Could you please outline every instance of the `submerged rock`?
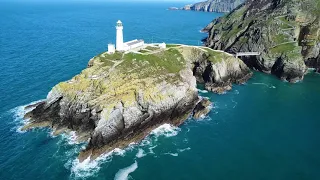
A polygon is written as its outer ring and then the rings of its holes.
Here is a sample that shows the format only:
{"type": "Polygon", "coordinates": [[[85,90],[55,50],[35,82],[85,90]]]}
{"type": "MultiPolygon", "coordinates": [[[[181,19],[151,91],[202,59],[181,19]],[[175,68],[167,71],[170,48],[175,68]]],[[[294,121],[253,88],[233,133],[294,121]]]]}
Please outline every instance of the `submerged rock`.
{"type": "Polygon", "coordinates": [[[260,52],[261,56],[242,57],[243,61],[251,68],[260,71],[273,74],[282,79],[291,82],[295,82],[303,79],[305,73],[308,67],[319,69],[320,65],[320,46],[319,42],[320,26],[320,2],[312,0],[301,1],[297,0],[248,0],[246,3],[240,6],[227,15],[211,22],[204,30],[210,34],[205,40],[205,45],[213,49],[223,50],[234,54],[238,52],[260,52]]]}
{"type": "Polygon", "coordinates": [[[78,138],[83,141],[90,141],[85,149],[79,155],[80,162],[90,157],[92,159],[115,148],[122,148],[133,142],[137,142],[149,134],[151,130],[165,123],[178,126],[194,112],[198,117],[209,112],[204,101],[194,110],[199,100],[196,82],[209,83],[233,82],[242,83],[252,74],[243,62],[226,53],[212,50],[204,47],[199,47],[172,45],[172,47],[161,51],[157,50],[152,53],[122,53],[118,52],[114,54],[103,53],[90,60],[87,68],[70,80],[56,85],[49,93],[46,100],[36,105],[35,109],[24,116],[31,119],[25,129],[42,126],[49,126],[57,133],[76,131],[78,138]],[[206,108],[201,109],[202,105],[206,108]]]}

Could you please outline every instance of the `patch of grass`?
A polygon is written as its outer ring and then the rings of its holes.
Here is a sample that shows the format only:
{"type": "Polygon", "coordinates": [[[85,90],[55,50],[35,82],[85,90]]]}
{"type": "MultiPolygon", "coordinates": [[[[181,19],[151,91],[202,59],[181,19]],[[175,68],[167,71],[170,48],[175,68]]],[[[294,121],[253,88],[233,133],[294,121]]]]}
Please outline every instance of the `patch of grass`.
{"type": "Polygon", "coordinates": [[[287,35],[283,34],[278,34],[274,36],[273,35],[272,39],[276,44],[280,44],[286,42],[290,41],[289,40],[287,35]]]}
{"type": "Polygon", "coordinates": [[[279,45],[269,49],[271,53],[284,53],[288,52],[293,51],[296,49],[297,45],[297,43],[293,42],[292,43],[288,43],[279,45]]]}
{"type": "Polygon", "coordinates": [[[166,46],[167,48],[178,47],[182,45],[174,44],[167,44],[166,46]]]}
{"type": "Polygon", "coordinates": [[[138,51],[141,53],[146,53],[150,51],[145,50],[141,49],[143,50],[138,51]]]}
{"type": "Polygon", "coordinates": [[[240,36],[239,42],[243,43],[241,44],[248,42],[248,37],[242,36],[241,38],[240,36]]]}
{"type": "Polygon", "coordinates": [[[156,76],[165,75],[169,73],[173,73],[175,74],[177,73],[184,68],[185,64],[185,61],[181,53],[176,49],[168,49],[168,50],[153,54],[148,55],[132,53],[129,53],[124,56],[124,61],[119,65],[123,70],[125,72],[133,73],[137,73],[141,76],[145,75],[150,76],[150,74],[152,74],[156,76]]]}
{"type": "Polygon", "coordinates": [[[296,22],[287,20],[285,16],[280,17],[278,19],[284,24],[288,26],[290,27],[288,28],[292,27],[291,28],[295,26],[296,24],[296,22]]]}
{"type": "Polygon", "coordinates": [[[208,58],[208,60],[212,62],[213,63],[218,63],[223,61],[224,60],[229,58],[229,57],[226,53],[212,50],[213,49],[207,48],[202,48],[205,49],[208,53],[207,52],[208,58]]]}
{"type": "Polygon", "coordinates": [[[101,54],[98,56],[96,57],[99,57],[101,59],[116,60],[121,60],[122,58],[123,53],[118,51],[117,50],[114,54],[110,54],[106,53],[101,54]]]}
{"type": "Polygon", "coordinates": [[[159,47],[147,46],[145,49],[152,51],[154,51],[160,49],[159,47]]]}

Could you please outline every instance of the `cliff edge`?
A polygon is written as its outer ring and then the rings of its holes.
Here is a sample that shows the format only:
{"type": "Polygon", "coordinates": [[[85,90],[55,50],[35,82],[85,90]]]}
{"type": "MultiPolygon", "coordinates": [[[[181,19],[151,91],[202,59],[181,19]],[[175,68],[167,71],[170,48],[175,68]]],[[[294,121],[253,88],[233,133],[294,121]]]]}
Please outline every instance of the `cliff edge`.
{"type": "Polygon", "coordinates": [[[248,0],[246,3],[240,6],[227,15],[224,16],[211,22],[204,30],[209,33],[208,37],[204,40],[206,45],[213,49],[223,50],[231,53],[242,52],[260,52],[262,55],[255,57],[243,57],[244,62],[251,68],[267,73],[271,73],[284,80],[291,82],[295,82],[303,79],[305,72],[306,74],[307,67],[314,68],[320,73],[320,40],[319,36],[320,32],[320,0],[307,0],[303,1],[297,0],[248,0]]]}
{"type": "Polygon", "coordinates": [[[208,12],[218,12],[223,13],[232,11],[235,8],[241,4],[244,3],[245,0],[207,0],[207,1],[196,3],[192,5],[187,5],[182,9],[185,10],[201,11],[208,12]]]}

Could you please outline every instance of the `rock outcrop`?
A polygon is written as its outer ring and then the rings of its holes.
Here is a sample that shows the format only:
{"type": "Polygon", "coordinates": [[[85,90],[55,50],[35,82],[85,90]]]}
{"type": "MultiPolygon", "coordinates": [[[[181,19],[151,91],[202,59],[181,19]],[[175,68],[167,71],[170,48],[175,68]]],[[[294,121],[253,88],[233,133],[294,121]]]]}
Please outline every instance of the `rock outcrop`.
{"type": "Polygon", "coordinates": [[[246,0],[207,0],[207,1],[196,3],[192,5],[187,5],[182,9],[185,10],[201,11],[208,12],[221,12],[223,13],[232,11],[235,8],[244,2],[246,0]]]}
{"type": "Polygon", "coordinates": [[[211,103],[208,98],[202,98],[200,102],[198,103],[194,109],[193,116],[195,119],[199,119],[205,116],[210,112],[211,104],[211,103]]]}
{"type": "Polygon", "coordinates": [[[251,68],[267,73],[271,73],[284,80],[291,82],[295,82],[303,79],[305,72],[306,74],[307,67],[314,68],[319,72],[320,65],[319,55],[320,49],[319,39],[320,29],[320,0],[307,0],[303,1],[297,0],[248,0],[246,3],[240,6],[227,15],[215,20],[208,25],[204,30],[209,33],[208,37],[204,40],[207,47],[218,50],[223,50],[233,54],[237,52],[261,52],[260,56],[243,57],[244,62],[251,68]]]}
{"type": "Polygon", "coordinates": [[[80,141],[89,141],[86,149],[80,153],[79,158],[82,161],[88,158],[94,159],[101,154],[119,147],[124,147],[133,142],[139,141],[149,134],[151,130],[165,123],[169,123],[173,125],[179,125],[194,112],[199,116],[208,113],[207,105],[208,101],[200,101],[198,95],[196,87],[196,81],[206,84],[210,87],[216,87],[221,83],[228,83],[231,87],[231,82],[241,83],[248,79],[251,73],[243,62],[226,53],[205,48],[175,45],[164,50],[159,49],[152,52],[140,53],[116,53],[111,55],[106,53],[99,55],[90,60],[87,68],[67,82],[60,83],[53,88],[45,101],[35,105],[35,109],[25,115],[25,118],[30,118],[30,122],[24,129],[42,126],[50,126],[56,134],[75,130],[80,141]],[[202,104],[197,106],[199,100],[202,104]]]}

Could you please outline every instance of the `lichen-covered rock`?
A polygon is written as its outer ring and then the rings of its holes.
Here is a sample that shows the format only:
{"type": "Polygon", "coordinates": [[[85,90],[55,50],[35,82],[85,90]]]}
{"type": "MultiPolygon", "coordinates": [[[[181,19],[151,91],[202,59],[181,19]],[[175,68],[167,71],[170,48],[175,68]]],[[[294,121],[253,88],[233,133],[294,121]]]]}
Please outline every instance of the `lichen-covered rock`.
{"type": "Polygon", "coordinates": [[[248,0],[246,3],[240,6],[227,15],[211,22],[204,30],[208,32],[209,36],[205,40],[206,46],[214,49],[223,50],[231,53],[244,52],[261,52],[260,56],[243,57],[244,62],[251,68],[267,73],[271,73],[276,75],[280,78],[292,82],[303,79],[307,66],[314,68],[319,69],[319,56],[320,12],[320,1],[316,0],[307,0],[303,1],[297,0],[248,0]]]}
{"type": "Polygon", "coordinates": [[[245,83],[252,76],[252,72],[250,70],[240,59],[236,59],[233,55],[220,51],[216,51],[209,48],[202,47],[204,48],[200,48],[204,51],[196,51],[192,53],[195,54],[195,60],[192,61],[194,65],[193,68],[194,75],[195,75],[198,82],[205,84],[205,88],[210,91],[221,94],[227,91],[232,89],[232,83],[241,84],[245,83]]]}
{"type": "Polygon", "coordinates": [[[31,119],[25,129],[41,126],[51,126],[57,134],[72,130],[76,132],[80,140],[89,140],[87,147],[79,156],[81,161],[89,157],[94,158],[103,153],[118,147],[124,147],[132,142],[136,142],[142,139],[153,129],[165,123],[169,123],[173,125],[180,125],[193,111],[199,101],[198,93],[196,87],[196,78],[203,82],[235,82],[249,72],[245,71],[242,62],[223,52],[218,52],[205,48],[178,45],[167,49],[144,53],[117,53],[112,55],[103,53],[91,59],[88,64],[88,68],[68,81],[60,83],[53,88],[45,101],[36,105],[35,109],[24,116],[31,119]],[[207,64],[210,69],[202,72],[196,64],[207,64]],[[197,75],[193,76],[196,70],[197,75]]]}

